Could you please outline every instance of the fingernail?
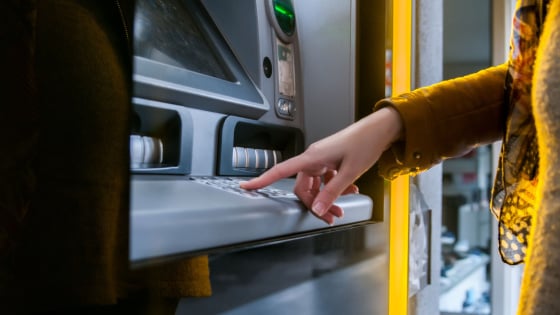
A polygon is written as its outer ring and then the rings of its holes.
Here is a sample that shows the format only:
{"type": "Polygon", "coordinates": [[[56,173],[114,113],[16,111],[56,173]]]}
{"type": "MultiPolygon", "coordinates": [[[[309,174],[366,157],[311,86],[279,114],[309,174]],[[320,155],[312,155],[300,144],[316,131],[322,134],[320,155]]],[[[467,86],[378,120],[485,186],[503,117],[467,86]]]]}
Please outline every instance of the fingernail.
{"type": "Polygon", "coordinates": [[[320,201],[317,201],[319,202],[315,202],[312,206],[312,209],[311,209],[316,215],[321,216],[326,212],[326,207],[324,203],[320,201]]]}

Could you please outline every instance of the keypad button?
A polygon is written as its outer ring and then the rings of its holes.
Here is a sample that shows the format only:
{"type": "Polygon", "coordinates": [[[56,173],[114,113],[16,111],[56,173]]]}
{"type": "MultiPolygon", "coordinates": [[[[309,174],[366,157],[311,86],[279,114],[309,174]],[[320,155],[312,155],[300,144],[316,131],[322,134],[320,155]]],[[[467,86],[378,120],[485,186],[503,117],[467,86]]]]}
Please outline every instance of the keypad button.
{"type": "Polygon", "coordinates": [[[231,193],[232,193],[249,198],[259,199],[257,198],[282,198],[297,199],[297,197],[294,193],[284,190],[268,187],[258,190],[251,191],[243,189],[239,186],[241,181],[248,180],[245,178],[200,176],[202,177],[191,177],[191,179],[199,183],[206,185],[231,193]]]}

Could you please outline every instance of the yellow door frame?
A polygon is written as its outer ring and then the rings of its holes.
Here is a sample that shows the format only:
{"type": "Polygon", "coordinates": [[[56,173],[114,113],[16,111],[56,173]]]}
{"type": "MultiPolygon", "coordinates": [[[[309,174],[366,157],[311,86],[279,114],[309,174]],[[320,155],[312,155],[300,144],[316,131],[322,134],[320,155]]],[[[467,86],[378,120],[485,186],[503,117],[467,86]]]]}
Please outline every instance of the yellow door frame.
{"type": "MultiPolygon", "coordinates": [[[[409,176],[401,176],[391,182],[390,187],[389,241],[389,290],[388,315],[407,315],[408,309],[408,279],[409,243],[409,176]]],[[[392,75],[392,94],[397,95],[409,91],[411,87],[412,57],[413,5],[411,0],[392,0],[392,75]]]]}

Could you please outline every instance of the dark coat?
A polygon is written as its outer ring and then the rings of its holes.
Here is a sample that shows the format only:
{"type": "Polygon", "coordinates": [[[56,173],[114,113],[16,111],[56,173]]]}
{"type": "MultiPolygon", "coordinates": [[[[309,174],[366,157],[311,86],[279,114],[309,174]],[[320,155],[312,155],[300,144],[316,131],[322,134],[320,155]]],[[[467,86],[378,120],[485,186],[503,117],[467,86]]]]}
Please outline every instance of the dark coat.
{"type": "MultiPolygon", "coordinates": [[[[131,49],[124,25],[131,26],[133,1],[9,0],[0,3],[0,19],[6,23],[0,30],[0,60],[2,72],[2,99],[0,109],[0,130],[4,139],[0,155],[0,313],[7,309],[18,313],[100,305],[115,305],[122,299],[129,299],[139,296],[206,296],[211,293],[207,257],[199,257],[159,267],[136,271],[130,270],[128,260],[129,119],[131,95],[131,49]]],[[[136,300],[146,303],[146,297],[136,300]]]]}

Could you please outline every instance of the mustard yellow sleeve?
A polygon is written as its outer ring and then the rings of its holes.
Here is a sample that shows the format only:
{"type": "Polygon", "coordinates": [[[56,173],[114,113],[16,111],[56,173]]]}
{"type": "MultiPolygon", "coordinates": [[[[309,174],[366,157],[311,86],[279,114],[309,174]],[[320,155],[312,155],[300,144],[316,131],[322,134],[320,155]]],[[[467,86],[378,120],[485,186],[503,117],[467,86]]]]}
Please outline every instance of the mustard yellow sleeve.
{"type": "Polygon", "coordinates": [[[448,80],[394,97],[381,100],[374,106],[374,110],[387,106],[392,106],[400,113],[404,128],[402,140],[395,143],[382,156],[378,162],[380,175],[388,179],[393,179],[400,175],[411,173],[415,174],[423,171],[448,158],[461,156],[477,146],[499,140],[503,133],[505,121],[506,110],[504,99],[504,86],[507,68],[507,64],[502,64],[459,78],[448,80]]]}

